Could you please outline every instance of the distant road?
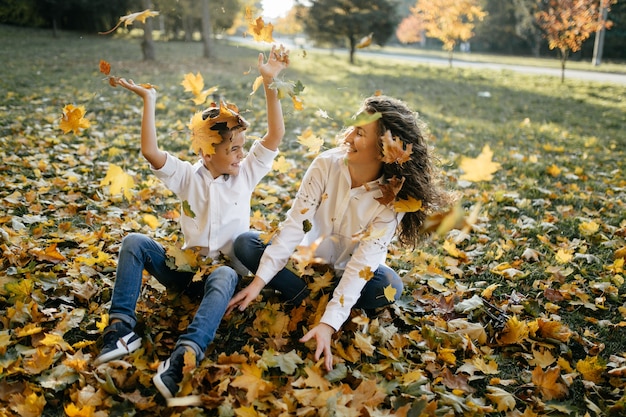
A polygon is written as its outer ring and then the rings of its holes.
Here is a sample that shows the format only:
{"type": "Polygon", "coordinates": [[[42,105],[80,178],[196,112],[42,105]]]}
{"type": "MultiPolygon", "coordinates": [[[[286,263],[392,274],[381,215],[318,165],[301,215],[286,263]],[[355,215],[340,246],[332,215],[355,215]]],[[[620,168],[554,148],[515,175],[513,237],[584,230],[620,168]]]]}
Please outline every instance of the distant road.
{"type": "MultiPolygon", "coordinates": [[[[470,61],[465,60],[472,54],[457,53],[457,57],[463,57],[463,59],[453,59],[452,67],[464,67],[478,69],[485,69],[499,71],[506,70],[529,74],[554,76],[560,78],[561,74],[560,68],[554,68],[482,62],[470,61]]],[[[569,69],[566,66],[565,73],[565,79],[576,79],[604,83],[626,85],[626,74],[595,71],[588,71],[569,69]]],[[[410,54],[403,54],[392,52],[380,52],[368,50],[358,50],[356,56],[362,55],[387,59],[391,58],[396,60],[438,65],[447,66],[449,65],[447,58],[434,57],[430,56],[422,56],[410,54]]],[[[314,47],[306,45],[305,49],[320,52],[349,54],[346,49],[327,49],[314,47]]],[[[291,39],[286,39],[276,38],[274,42],[283,44],[293,51],[298,50],[299,46],[295,45],[291,39]]],[[[235,43],[256,44],[251,39],[238,36],[231,36],[227,38],[235,43]]]]}
{"type": "MultiPolygon", "coordinates": [[[[561,68],[552,68],[494,63],[466,61],[468,54],[462,54],[464,60],[459,60],[453,59],[452,67],[464,67],[477,69],[502,70],[506,70],[530,74],[555,76],[561,78],[561,68]]],[[[588,71],[569,69],[566,66],[565,73],[565,79],[573,78],[590,81],[619,84],[626,85],[626,74],[602,72],[598,71],[588,71]]],[[[366,51],[360,51],[356,54],[362,54],[373,57],[390,58],[407,61],[448,66],[449,64],[447,59],[435,57],[408,55],[389,53],[366,51]]]]}

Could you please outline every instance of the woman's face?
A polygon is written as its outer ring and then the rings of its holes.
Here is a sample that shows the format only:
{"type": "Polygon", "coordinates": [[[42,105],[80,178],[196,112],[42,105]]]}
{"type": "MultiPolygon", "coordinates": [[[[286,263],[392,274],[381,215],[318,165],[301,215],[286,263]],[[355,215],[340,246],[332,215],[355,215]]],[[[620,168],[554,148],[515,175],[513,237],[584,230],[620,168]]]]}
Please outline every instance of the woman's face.
{"type": "Polygon", "coordinates": [[[347,159],[350,164],[368,164],[380,162],[382,157],[381,141],[378,132],[378,122],[377,120],[361,126],[353,126],[347,133],[344,141],[347,151],[347,159]]]}

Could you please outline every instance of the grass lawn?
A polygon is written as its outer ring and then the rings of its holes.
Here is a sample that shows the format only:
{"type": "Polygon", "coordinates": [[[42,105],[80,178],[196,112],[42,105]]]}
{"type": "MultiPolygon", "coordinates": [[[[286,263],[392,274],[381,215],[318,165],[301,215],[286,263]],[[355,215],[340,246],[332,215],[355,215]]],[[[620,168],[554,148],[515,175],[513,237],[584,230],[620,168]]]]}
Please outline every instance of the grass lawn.
{"type": "Polygon", "coordinates": [[[0,200],[0,403],[7,416],[116,415],[262,415],[447,416],[458,415],[531,416],[624,415],[626,379],[626,307],[624,277],[626,250],[626,177],[624,173],[626,142],[626,86],[502,72],[384,62],[358,55],[354,66],[344,56],[294,49],[284,79],[303,83],[304,110],[296,111],[288,97],[283,100],[287,132],[281,151],[284,162],[264,180],[253,196],[254,227],[271,230],[289,207],[303,173],[312,157],[297,140],[308,127],[331,148],[336,135],[366,96],[379,92],[406,100],[429,127],[431,140],[449,184],[461,194],[459,207],[444,219],[456,225],[446,233],[430,237],[417,249],[390,248],[388,263],[400,272],[406,286],[400,302],[371,321],[357,312],[334,340],[335,370],[326,374],[313,359],[314,352],[296,339],[314,324],[327,295],[322,294],[287,315],[270,294],[245,312],[224,320],[200,367],[186,374],[182,386],[190,407],[167,407],[150,382],[159,360],[165,359],[193,316],[194,304],[185,296],[167,293],[147,275],[138,310],[144,347],[127,358],[95,368],[91,362],[99,350],[98,339],[106,320],[120,239],[131,231],[146,233],[170,245],[176,245],[178,201],[155,179],[139,152],[141,100],[124,89],[111,87],[99,70],[100,59],[111,63],[111,74],[158,86],[157,128],[162,148],[192,160],[186,126],[197,107],[180,85],[186,73],[202,74],[206,87],[219,86],[218,95],[237,104],[251,124],[248,138],[263,136],[265,112],[262,92],[252,93],[258,51],[268,51],[268,45],[250,46],[215,40],[215,59],[202,59],[200,43],[156,43],[157,62],[142,62],[140,40],[68,33],[52,38],[51,32],[0,26],[0,200]],[[65,134],[58,127],[64,105],[84,106],[90,128],[65,134]],[[134,180],[130,199],[114,193],[102,181],[113,164],[134,180]],[[488,167],[494,168],[491,180],[466,179],[488,167]]]}

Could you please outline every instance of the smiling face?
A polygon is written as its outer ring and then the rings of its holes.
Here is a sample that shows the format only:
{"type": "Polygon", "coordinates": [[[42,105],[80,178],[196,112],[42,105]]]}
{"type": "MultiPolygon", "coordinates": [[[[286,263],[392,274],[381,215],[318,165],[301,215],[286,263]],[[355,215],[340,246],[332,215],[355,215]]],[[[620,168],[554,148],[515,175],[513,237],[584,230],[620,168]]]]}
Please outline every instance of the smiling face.
{"type": "Polygon", "coordinates": [[[347,151],[347,159],[350,164],[376,164],[381,163],[382,153],[381,141],[378,130],[379,128],[378,121],[374,121],[361,126],[355,126],[351,127],[346,134],[344,141],[347,151]]]}
{"type": "Polygon", "coordinates": [[[214,179],[221,175],[238,175],[241,161],[245,156],[244,151],[245,135],[243,131],[235,132],[230,140],[224,140],[219,144],[214,146],[216,152],[211,155],[202,155],[205,167],[209,170],[214,179]]]}

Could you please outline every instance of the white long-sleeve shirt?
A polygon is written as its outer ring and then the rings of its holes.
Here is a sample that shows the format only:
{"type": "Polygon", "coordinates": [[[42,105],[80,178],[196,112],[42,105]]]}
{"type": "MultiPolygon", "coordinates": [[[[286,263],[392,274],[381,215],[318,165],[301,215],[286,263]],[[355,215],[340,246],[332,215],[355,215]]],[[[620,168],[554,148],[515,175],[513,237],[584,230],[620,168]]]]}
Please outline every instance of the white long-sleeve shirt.
{"type": "Polygon", "coordinates": [[[183,210],[179,221],[184,238],[184,248],[198,247],[203,255],[216,259],[221,253],[229,257],[236,271],[244,276],[248,271],[235,256],[233,249],[233,242],[238,235],[250,229],[250,201],[253,190],[260,181],[270,170],[274,159],[278,152],[269,150],[258,141],[253,143],[248,154],[241,162],[239,175],[222,175],[215,179],[201,161],[192,164],[169,154],[164,166],[157,170],[152,169],[155,174],[182,202],[186,201],[195,216],[191,217],[185,214],[183,210]]]}
{"type": "Polygon", "coordinates": [[[394,235],[402,216],[374,199],[382,196],[379,179],[352,190],[350,177],[345,158],[345,149],[335,148],[321,154],[314,160],[305,174],[293,204],[281,225],[279,231],[265,251],[256,274],[267,284],[285,266],[298,245],[308,246],[322,238],[314,254],[334,267],[335,271],[341,278],[320,321],[338,330],[348,317],[352,307],[357,301],[367,281],[358,275],[368,267],[373,272],[386,261],[387,247],[394,235]],[[308,219],[312,227],[309,232],[304,233],[303,224],[308,219]]]}

